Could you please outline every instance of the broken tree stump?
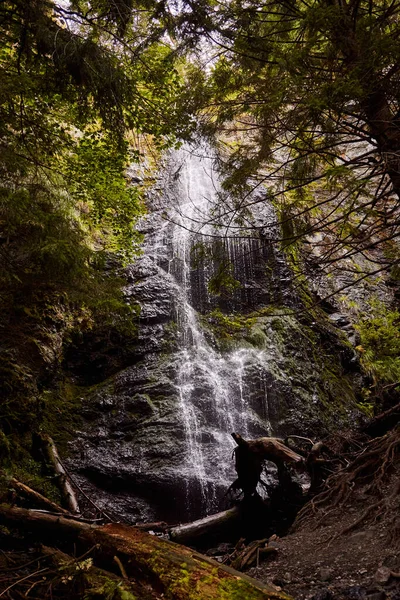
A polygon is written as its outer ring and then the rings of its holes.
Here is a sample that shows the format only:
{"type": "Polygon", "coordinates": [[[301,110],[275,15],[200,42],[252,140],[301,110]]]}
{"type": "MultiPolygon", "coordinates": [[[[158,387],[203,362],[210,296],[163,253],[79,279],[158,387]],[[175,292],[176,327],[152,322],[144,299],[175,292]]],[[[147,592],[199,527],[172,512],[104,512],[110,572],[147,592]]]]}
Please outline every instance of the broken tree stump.
{"type": "Polygon", "coordinates": [[[229,556],[229,564],[234,568],[241,571],[255,565],[258,567],[261,559],[262,560],[267,557],[274,558],[278,552],[277,547],[269,546],[267,538],[259,540],[255,540],[251,542],[246,546],[244,544],[244,539],[240,540],[235,549],[235,552],[229,556]]]}
{"type": "Polygon", "coordinates": [[[234,451],[235,455],[235,467],[239,478],[234,482],[233,487],[241,487],[245,496],[252,495],[255,491],[261,476],[263,465],[265,460],[274,462],[278,467],[278,472],[286,464],[290,464],[298,468],[304,469],[304,458],[284,444],[283,440],[276,438],[272,438],[265,437],[254,440],[245,440],[239,434],[233,433],[231,434],[237,445],[234,451]]]}
{"type": "Polygon", "coordinates": [[[285,445],[283,440],[279,438],[265,437],[254,440],[245,440],[238,434],[232,432],[232,436],[240,448],[246,448],[247,451],[257,456],[262,458],[262,460],[268,460],[273,462],[280,461],[292,464],[304,464],[304,458],[286,445],[285,445]]]}
{"type": "Polygon", "coordinates": [[[92,525],[25,509],[13,508],[0,505],[0,523],[24,531],[40,533],[42,538],[46,534],[54,538],[61,535],[65,544],[65,537],[85,549],[96,547],[93,557],[94,566],[115,571],[115,556],[120,561],[128,579],[148,586],[152,589],[156,589],[159,595],[171,600],[215,600],[241,598],[248,600],[289,600],[287,596],[274,588],[246,576],[209,558],[178,544],[152,536],[131,526],[113,523],[102,526],[92,525]]]}

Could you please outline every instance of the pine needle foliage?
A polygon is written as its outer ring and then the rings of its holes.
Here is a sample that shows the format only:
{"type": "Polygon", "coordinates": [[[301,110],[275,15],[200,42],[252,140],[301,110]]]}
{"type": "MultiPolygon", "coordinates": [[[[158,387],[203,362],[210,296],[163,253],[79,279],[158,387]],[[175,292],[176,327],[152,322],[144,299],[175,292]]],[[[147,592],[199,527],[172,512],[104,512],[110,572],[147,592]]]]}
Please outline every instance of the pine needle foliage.
{"type": "MultiPolygon", "coordinates": [[[[225,180],[221,206],[216,222],[222,227],[235,225],[242,235],[253,235],[255,230],[268,227],[247,214],[268,197],[275,203],[282,227],[291,233],[280,236],[285,245],[313,237],[320,267],[326,274],[343,268],[342,260],[357,254],[375,258],[374,252],[379,246],[385,254],[380,263],[381,271],[387,273],[399,263],[398,232],[400,181],[400,33],[398,1],[338,0],[265,0],[217,2],[204,0],[199,11],[196,3],[186,0],[176,22],[177,31],[194,43],[201,39],[207,41],[206,70],[202,66],[204,56],[199,59],[197,83],[193,87],[201,113],[201,128],[221,149],[221,167],[225,180]]],[[[189,77],[191,83],[196,82],[195,67],[189,77]]]]}

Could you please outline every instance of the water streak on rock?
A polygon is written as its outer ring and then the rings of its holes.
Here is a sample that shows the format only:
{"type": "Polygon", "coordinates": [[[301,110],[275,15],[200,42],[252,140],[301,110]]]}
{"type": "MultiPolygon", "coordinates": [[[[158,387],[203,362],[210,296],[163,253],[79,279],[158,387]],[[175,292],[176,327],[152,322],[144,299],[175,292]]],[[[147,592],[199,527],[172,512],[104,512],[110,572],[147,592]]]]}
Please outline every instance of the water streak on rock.
{"type": "MultiPolygon", "coordinates": [[[[192,520],[219,509],[221,500],[236,476],[232,457],[233,441],[230,435],[233,430],[248,438],[271,434],[282,436],[295,433],[312,437],[329,423],[347,423],[350,414],[341,398],[351,398],[352,372],[346,373],[343,366],[350,351],[326,325],[302,321],[289,311],[299,305],[284,256],[274,241],[274,213],[264,194],[255,205],[256,236],[249,238],[225,236],[226,230],[213,230],[212,224],[219,179],[214,175],[212,150],[204,146],[198,153],[187,148],[172,153],[162,166],[156,186],[148,192],[149,216],[140,224],[145,237],[142,256],[127,268],[126,299],[141,306],[138,337],[134,340],[135,351],[130,363],[110,377],[82,393],[82,415],[85,422],[70,446],[68,467],[84,490],[109,513],[128,522],[163,520],[172,522],[192,520]],[[208,287],[223,260],[231,260],[231,276],[241,284],[225,295],[210,295],[208,287]],[[167,210],[171,218],[163,218],[167,210]],[[212,253],[212,261],[204,259],[212,253]]],[[[78,363],[81,378],[87,365],[78,363]]]]}
{"type": "MultiPolygon", "coordinates": [[[[216,350],[212,337],[204,332],[201,317],[194,307],[204,310],[212,305],[212,300],[208,292],[206,268],[202,268],[201,277],[193,278],[198,269],[193,260],[194,251],[202,244],[206,247],[219,235],[211,225],[212,213],[218,191],[218,182],[213,169],[213,156],[208,148],[208,156],[201,156],[184,150],[174,157],[174,161],[180,162],[179,173],[173,187],[175,205],[169,216],[174,223],[170,229],[171,239],[163,238],[171,247],[172,256],[168,263],[168,275],[173,277],[177,285],[174,304],[180,349],[177,358],[178,369],[176,382],[186,437],[186,451],[181,468],[187,472],[187,502],[198,504],[191,491],[194,476],[199,485],[203,513],[216,510],[217,491],[223,488],[227,488],[234,478],[232,463],[229,458],[234,445],[230,435],[234,430],[246,437],[255,432],[252,421],[257,420],[258,432],[268,433],[269,424],[252,415],[247,400],[249,370],[265,368],[267,357],[264,351],[251,348],[243,348],[222,354],[216,350]]],[[[241,274],[250,279],[249,271],[255,267],[249,263],[255,250],[242,244],[242,251],[248,259],[247,271],[241,274]]],[[[237,265],[238,246],[233,239],[228,245],[228,256],[237,265]]],[[[165,264],[161,258],[159,265],[165,264]]]]}

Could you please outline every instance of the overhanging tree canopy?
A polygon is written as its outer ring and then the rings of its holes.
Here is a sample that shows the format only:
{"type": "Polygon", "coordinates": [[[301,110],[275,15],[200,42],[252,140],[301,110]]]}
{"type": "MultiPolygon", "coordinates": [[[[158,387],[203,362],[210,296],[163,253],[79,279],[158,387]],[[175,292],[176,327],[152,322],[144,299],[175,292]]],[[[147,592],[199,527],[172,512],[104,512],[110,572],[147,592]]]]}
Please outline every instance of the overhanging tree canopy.
{"type": "Polygon", "coordinates": [[[137,136],[143,134],[151,138],[153,147],[163,147],[173,142],[185,129],[177,113],[175,99],[182,85],[174,65],[172,49],[161,39],[163,31],[155,3],[112,1],[58,3],[51,0],[8,0],[0,4],[0,72],[2,83],[0,95],[0,220],[2,284],[5,299],[24,283],[36,285],[50,276],[54,284],[63,286],[72,274],[81,279],[89,275],[84,266],[94,259],[93,250],[115,250],[128,255],[132,253],[132,242],[137,236],[133,226],[143,209],[139,190],[127,182],[125,171],[128,163],[139,158],[137,136]]]}
{"type": "Polygon", "coordinates": [[[4,0],[0,5],[0,326],[2,340],[0,376],[3,380],[0,395],[12,401],[1,403],[0,425],[8,431],[37,419],[35,382],[44,365],[39,356],[56,332],[58,337],[75,326],[87,331],[95,322],[122,329],[132,324],[132,315],[121,293],[121,281],[102,269],[110,252],[127,257],[132,255],[132,242],[141,239],[134,225],[144,210],[141,191],[127,178],[126,167],[133,160],[138,160],[141,149],[137,142],[140,135],[150,141],[153,150],[171,145],[184,130],[184,124],[177,112],[175,98],[182,86],[173,58],[173,51],[162,38],[163,27],[157,16],[157,3],[123,0],[58,2],[51,0],[4,0]]]}
{"type": "Polygon", "coordinates": [[[318,267],[330,272],[338,259],[349,258],[361,253],[373,260],[370,249],[378,247],[382,250],[376,272],[386,270],[397,276],[399,255],[395,242],[399,236],[400,140],[399,96],[400,92],[400,2],[359,0],[285,0],[214,2],[187,2],[179,25],[186,36],[195,39],[206,36],[216,51],[208,62],[209,75],[192,79],[202,96],[203,127],[206,132],[218,135],[228,147],[224,164],[226,196],[219,212],[219,222],[252,232],[257,227],[250,217],[251,206],[265,200],[265,189],[278,210],[285,245],[294,246],[298,240],[319,232],[323,237],[312,239],[319,247],[318,267]]]}

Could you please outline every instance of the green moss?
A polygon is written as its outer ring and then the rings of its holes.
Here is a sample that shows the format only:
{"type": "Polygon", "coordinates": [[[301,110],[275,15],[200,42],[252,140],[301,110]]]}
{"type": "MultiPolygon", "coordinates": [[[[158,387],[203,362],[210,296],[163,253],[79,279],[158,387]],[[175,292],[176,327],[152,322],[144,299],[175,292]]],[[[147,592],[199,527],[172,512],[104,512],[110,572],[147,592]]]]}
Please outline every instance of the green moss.
{"type": "Polygon", "coordinates": [[[370,313],[362,315],[356,327],[360,334],[361,342],[357,349],[359,353],[361,365],[366,373],[372,378],[375,385],[383,383],[396,383],[400,381],[400,312],[396,310],[391,310],[384,306],[383,302],[373,301],[371,305],[370,313]]]}
{"type": "Polygon", "coordinates": [[[82,405],[82,400],[86,394],[92,392],[92,388],[85,388],[76,385],[67,379],[64,379],[55,390],[42,392],[41,403],[42,419],[40,429],[54,439],[60,451],[65,454],[67,447],[67,442],[73,438],[74,433],[82,423],[81,411],[82,405]]]}
{"type": "MultiPolygon", "coordinates": [[[[298,408],[302,413],[304,422],[322,422],[329,430],[334,426],[339,415],[342,422],[347,420],[349,407],[357,408],[352,375],[344,373],[340,358],[341,353],[352,351],[352,347],[345,336],[332,325],[323,311],[316,307],[310,314],[301,314],[301,319],[285,307],[269,306],[246,315],[226,315],[216,310],[206,316],[206,322],[216,337],[221,350],[250,346],[257,349],[265,350],[268,355],[268,371],[273,379],[290,385],[293,402],[298,401],[298,408]]],[[[283,397],[276,410],[280,412],[275,418],[285,420],[291,409],[283,397]]]]}
{"type": "Polygon", "coordinates": [[[169,586],[169,592],[174,595],[176,593],[182,592],[184,590],[190,594],[190,589],[193,583],[191,580],[189,571],[187,569],[187,563],[182,563],[179,574],[177,574],[176,581],[169,586]]]}
{"type": "Polygon", "coordinates": [[[355,401],[354,390],[351,381],[341,373],[337,365],[333,364],[330,369],[324,364],[321,374],[322,387],[320,389],[320,397],[322,402],[328,407],[334,407],[336,411],[339,410],[343,413],[350,404],[356,405],[355,401]]]}
{"type": "MultiPolygon", "coordinates": [[[[60,492],[53,477],[45,471],[42,463],[34,459],[28,451],[21,447],[18,457],[14,457],[9,472],[15,478],[59,505],[63,503],[60,492]]],[[[5,481],[8,490],[13,487],[5,481]]]]}
{"type": "Polygon", "coordinates": [[[271,325],[272,329],[277,332],[282,333],[285,331],[285,327],[281,319],[276,318],[271,320],[271,325]]]}
{"type": "Polygon", "coordinates": [[[137,596],[130,591],[127,590],[121,582],[117,582],[112,580],[107,580],[104,576],[105,582],[100,584],[96,583],[92,588],[86,591],[84,598],[84,600],[138,600],[137,596]]]}
{"type": "Polygon", "coordinates": [[[264,332],[259,326],[256,325],[251,328],[250,334],[245,334],[244,339],[254,347],[260,349],[265,349],[267,345],[267,337],[264,332]]]}
{"type": "MultiPolygon", "coordinates": [[[[251,589],[246,582],[240,581],[242,580],[221,579],[218,590],[218,599],[223,600],[256,600],[261,598],[265,598],[267,594],[256,589],[251,589]]],[[[268,594],[270,598],[279,598],[283,600],[289,598],[286,594],[277,592],[274,595],[271,591],[271,594],[268,594]]]]}
{"type": "Polygon", "coordinates": [[[374,409],[375,407],[375,403],[370,401],[364,400],[366,401],[361,401],[357,402],[357,406],[361,412],[362,411],[369,419],[373,417],[375,413],[374,409]]]}
{"type": "Polygon", "coordinates": [[[255,322],[255,318],[248,315],[232,314],[225,314],[220,309],[216,309],[202,317],[203,325],[210,330],[215,337],[221,351],[228,351],[243,343],[243,340],[247,340],[251,345],[251,342],[246,338],[251,337],[251,327],[255,322]]]}
{"type": "MultiPolygon", "coordinates": [[[[272,590],[260,589],[254,585],[254,581],[229,576],[217,566],[210,568],[209,563],[202,565],[203,561],[199,556],[192,557],[188,555],[188,563],[182,561],[179,555],[173,556],[173,549],[169,546],[165,550],[169,555],[168,561],[165,560],[165,553],[163,547],[159,550],[153,547],[150,554],[148,546],[143,545],[143,554],[146,558],[144,565],[151,573],[156,575],[163,587],[163,596],[168,600],[172,600],[177,597],[184,597],[188,600],[210,599],[214,598],[220,600],[265,600],[269,597],[285,600],[289,600],[285,594],[272,590]],[[202,569],[203,565],[206,569],[202,569]]],[[[236,575],[232,569],[231,574],[236,575]]]]}

